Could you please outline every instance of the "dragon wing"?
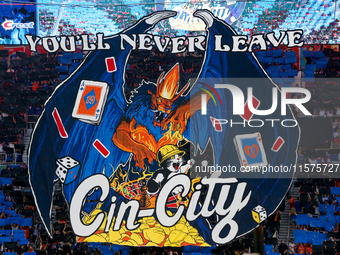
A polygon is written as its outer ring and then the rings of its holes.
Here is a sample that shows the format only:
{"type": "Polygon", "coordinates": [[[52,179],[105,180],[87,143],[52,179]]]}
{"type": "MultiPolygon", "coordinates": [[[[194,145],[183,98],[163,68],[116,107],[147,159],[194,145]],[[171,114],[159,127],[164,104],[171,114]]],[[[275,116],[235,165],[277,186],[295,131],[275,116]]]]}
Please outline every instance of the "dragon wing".
{"type": "MultiPolygon", "coordinates": [[[[251,191],[252,197],[247,205],[243,210],[250,212],[256,205],[262,205],[267,211],[268,215],[272,214],[279,205],[278,199],[283,199],[292,181],[293,171],[286,173],[275,173],[259,174],[255,179],[249,179],[248,175],[240,173],[241,162],[239,152],[235,142],[235,137],[239,135],[249,135],[259,132],[261,135],[264,149],[260,152],[266,155],[267,163],[273,166],[293,166],[296,162],[296,150],[300,135],[299,125],[292,127],[285,127],[279,123],[286,119],[295,119],[289,108],[286,115],[282,117],[279,106],[271,115],[264,116],[254,115],[253,119],[262,120],[265,124],[261,127],[251,127],[247,124],[243,127],[244,119],[239,115],[233,115],[233,97],[228,89],[215,88],[215,84],[231,84],[237,86],[247,96],[247,87],[253,87],[253,95],[260,101],[259,110],[268,110],[272,104],[272,88],[278,88],[278,106],[281,105],[281,92],[279,88],[270,78],[260,64],[254,53],[248,52],[215,51],[216,35],[222,36],[222,45],[233,45],[232,36],[237,35],[231,26],[215,17],[212,13],[206,10],[199,10],[193,15],[205,21],[208,33],[204,63],[198,78],[188,97],[204,89],[216,98],[216,106],[211,98],[207,104],[207,115],[202,115],[199,111],[190,117],[190,139],[195,145],[199,144],[201,148],[205,148],[210,139],[213,143],[216,162],[219,166],[236,166],[237,173],[222,173],[221,177],[237,177],[239,181],[245,180],[247,184],[246,194],[251,191]],[[229,121],[221,125],[223,132],[216,132],[212,124],[210,117],[229,121]],[[278,151],[273,150],[272,146],[280,136],[285,142],[278,151]],[[264,119],[277,119],[273,126],[264,119]],[[230,119],[240,124],[230,126],[230,119]]],[[[237,222],[242,222],[239,226],[240,235],[250,230],[250,225],[254,228],[258,225],[252,218],[240,213],[233,219],[237,222]]],[[[221,236],[227,235],[229,230],[225,229],[221,236]]],[[[218,199],[218,192],[214,199],[218,199]]]]}
{"type": "MultiPolygon", "coordinates": [[[[126,106],[126,101],[124,95],[124,79],[126,63],[132,47],[127,45],[124,50],[121,50],[120,34],[104,38],[104,43],[110,46],[110,50],[96,50],[89,53],[79,67],[63,82],[57,88],[45,104],[45,108],[38,121],[32,134],[29,150],[29,178],[30,184],[38,211],[48,233],[52,237],[50,218],[52,206],[52,198],[54,190],[54,182],[56,170],[56,160],[61,157],[68,156],[78,161],[81,166],[76,179],[68,185],[64,185],[64,195],[69,202],[74,190],[81,181],[92,174],[101,172],[104,167],[108,177],[112,172],[112,167],[128,159],[129,153],[124,152],[110,153],[105,159],[92,145],[97,138],[110,152],[120,151],[111,140],[120,119],[126,106]],[[82,80],[89,80],[109,83],[109,90],[102,118],[100,125],[94,125],[77,120],[71,116],[80,84],[82,80]],[[56,108],[63,126],[68,138],[62,138],[57,128],[57,123],[52,115],[56,108]],[[107,72],[105,61],[107,57],[115,57],[117,71],[113,72],[107,72]]],[[[134,34],[143,33],[153,28],[160,20],[175,16],[177,12],[169,11],[153,13],[143,18],[132,27],[122,32],[130,37],[134,34]]]]}

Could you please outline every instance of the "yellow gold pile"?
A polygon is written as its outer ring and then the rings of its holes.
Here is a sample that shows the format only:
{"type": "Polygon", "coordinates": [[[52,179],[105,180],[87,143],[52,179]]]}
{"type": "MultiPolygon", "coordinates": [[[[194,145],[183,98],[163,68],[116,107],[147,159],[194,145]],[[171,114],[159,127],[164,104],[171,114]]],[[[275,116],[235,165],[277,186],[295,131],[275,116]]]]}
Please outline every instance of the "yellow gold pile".
{"type": "MultiPolygon", "coordinates": [[[[178,247],[187,245],[210,246],[199,234],[197,230],[191,226],[184,216],[182,216],[178,223],[172,227],[164,227],[159,223],[158,223],[154,217],[146,217],[138,221],[142,224],[137,229],[130,231],[125,228],[125,221],[119,231],[112,231],[115,220],[115,218],[113,218],[109,233],[104,233],[104,229],[106,224],[107,215],[104,211],[106,217],[101,226],[95,234],[89,237],[79,239],[78,241],[95,242],[109,242],[113,244],[129,246],[157,246],[161,247],[166,246],[178,247]]],[[[89,224],[94,220],[96,215],[100,212],[103,212],[99,209],[95,209],[90,215],[85,215],[83,219],[84,224],[89,224]]],[[[168,211],[168,215],[172,216],[172,212],[168,211]]]]}

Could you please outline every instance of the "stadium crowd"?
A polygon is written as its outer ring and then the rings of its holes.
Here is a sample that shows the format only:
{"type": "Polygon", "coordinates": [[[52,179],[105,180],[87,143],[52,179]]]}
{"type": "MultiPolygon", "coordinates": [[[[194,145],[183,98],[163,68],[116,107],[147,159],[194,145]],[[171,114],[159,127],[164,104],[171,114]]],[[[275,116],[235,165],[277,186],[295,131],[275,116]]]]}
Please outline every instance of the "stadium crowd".
{"type": "MultiPolygon", "coordinates": [[[[38,254],[103,254],[107,252],[141,254],[162,254],[165,249],[147,248],[135,248],[128,250],[108,244],[77,242],[68,220],[67,206],[64,201],[60,187],[57,187],[54,196],[54,205],[52,211],[53,239],[49,238],[38,216],[28,182],[27,167],[24,163],[12,165],[11,153],[6,153],[7,166],[1,172],[0,208],[4,211],[0,216],[0,245],[4,255],[12,255],[25,253],[38,254]]],[[[38,53],[30,55],[20,52],[16,52],[10,55],[8,51],[2,50],[0,54],[0,107],[1,113],[0,138],[4,151],[25,150],[22,146],[26,126],[32,116],[37,116],[42,112],[44,103],[55,87],[77,67],[83,58],[83,52],[69,53],[59,52],[55,54],[38,53]]],[[[282,255],[286,254],[285,246],[294,253],[307,254],[334,254],[338,238],[339,192],[338,188],[340,184],[338,180],[307,179],[295,181],[294,185],[299,188],[299,197],[290,197],[290,215],[295,241],[287,245],[278,241],[280,229],[281,212],[285,211],[284,201],[277,211],[267,219],[264,225],[264,236],[268,253],[277,248],[282,255]]],[[[169,70],[177,61],[180,65],[181,77],[180,84],[184,85],[191,78],[196,78],[203,62],[204,52],[173,54],[168,50],[163,53],[155,51],[141,51],[135,50],[130,56],[126,69],[127,96],[141,83],[142,79],[155,82],[164,70],[169,70]]],[[[308,51],[303,52],[305,63],[303,69],[306,87],[312,91],[311,109],[329,109],[333,115],[337,114],[336,107],[340,98],[338,81],[330,79],[320,83],[320,78],[339,77],[339,54],[333,50],[325,49],[316,51],[311,46],[308,51]]],[[[269,74],[276,78],[285,78],[287,82],[282,82],[283,87],[294,85],[298,73],[297,56],[295,52],[282,48],[256,54],[269,74]]],[[[224,247],[219,248],[216,253],[223,251],[232,254],[242,254],[254,250],[254,236],[250,234],[224,247]]],[[[170,254],[180,254],[184,248],[166,250],[170,254]]],[[[304,158],[299,163],[307,162],[304,158]]],[[[22,158],[16,162],[23,162],[22,158]]]]}
{"type": "MultiPolygon", "coordinates": [[[[251,35],[262,33],[266,33],[274,30],[299,29],[304,29],[304,41],[308,44],[334,44],[339,42],[338,30],[339,32],[338,20],[334,14],[336,10],[333,5],[337,2],[333,0],[318,1],[316,0],[295,1],[255,1],[246,3],[242,14],[237,21],[232,24],[233,28],[240,34],[251,35]],[[319,21],[313,26],[315,20],[319,21]]],[[[157,3],[145,1],[145,4],[127,4],[124,0],[115,1],[114,5],[109,4],[107,0],[87,1],[81,2],[74,0],[68,2],[68,8],[61,8],[57,3],[54,5],[45,5],[43,0],[39,9],[39,23],[41,35],[57,35],[61,33],[71,35],[82,33],[90,34],[91,43],[95,38],[96,31],[100,31],[107,35],[119,32],[137,22],[139,18],[157,10],[163,10],[169,8],[166,3],[161,2],[157,3]],[[85,20],[88,15],[94,16],[91,20],[85,20]],[[92,5],[93,9],[85,5],[92,5]]],[[[187,35],[193,32],[188,31],[179,31],[171,27],[168,21],[163,21],[151,32],[164,36],[187,35]]],[[[196,7],[197,1],[191,1],[191,7],[194,11],[196,7]]],[[[196,33],[202,33],[202,31],[197,31],[196,33]]]]}

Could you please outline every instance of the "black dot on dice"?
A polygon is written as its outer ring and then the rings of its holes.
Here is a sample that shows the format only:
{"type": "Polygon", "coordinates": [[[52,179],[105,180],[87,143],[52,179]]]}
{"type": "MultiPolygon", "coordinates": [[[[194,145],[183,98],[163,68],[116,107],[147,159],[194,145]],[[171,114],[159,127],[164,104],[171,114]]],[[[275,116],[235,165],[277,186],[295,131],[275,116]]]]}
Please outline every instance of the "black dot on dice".
{"type": "Polygon", "coordinates": [[[63,168],[61,167],[59,167],[59,170],[63,170],[63,168]]]}
{"type": "Polygon", "coordinates": [[[62,176],[61,180],[64,181],[64,178],[62,176]]]}
{"type": "Polygon", "coordinates": [[[68,161],[67,160],[67,164],[70,164],[72,162],[68,161]]]}
{"type": "Polygon", "coordinates": [[[60,159],[60,162],[63,162],[63,159],[60,159]]]}
{"type": "Polygon", "coordinates": [[[68,160],[70,160],[70,157],[65,158],[68,160]]]}
{"type": "Polygon", "coordinates": [[[71,167],[72,166],[68,164],[67,167],[71,167]]]}
{"type": "Polygon", "coordinates": [[[64,170],[63,173],[66,174],[66,170],[64,170]]]}

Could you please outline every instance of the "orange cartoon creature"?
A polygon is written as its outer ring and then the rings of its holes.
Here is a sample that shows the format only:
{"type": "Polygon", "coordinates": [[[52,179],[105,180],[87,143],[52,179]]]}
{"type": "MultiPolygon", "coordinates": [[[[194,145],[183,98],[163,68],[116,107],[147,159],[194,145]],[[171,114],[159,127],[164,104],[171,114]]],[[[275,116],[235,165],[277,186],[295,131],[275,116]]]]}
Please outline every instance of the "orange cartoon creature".
{"type": "Polygon", "coordinates": [[[143,81],[138,89],[131,98],[131,102],[127,107],[118,125],[112,138],[113,143],[122,150],[132,153],[135,161],[135,165],[143,169],[147,161],[150,165],[155,160],[158,149],[164,145],[169,144],[176,145],[178,141],[186,136],[187,126],[188,120],[196,111],[201,109],[201,95],[198,93],[190,97],[185,98],[184,94],[189,88],[189,81],[179,92],[179,66],[177,62],[166,74],[162,73],[158,79],[157,84],[143,81]]]}

